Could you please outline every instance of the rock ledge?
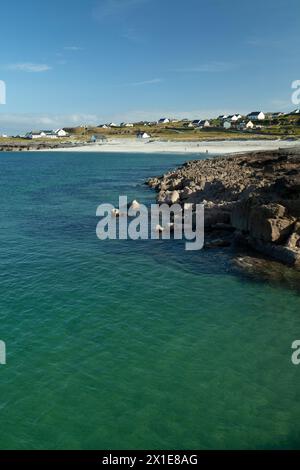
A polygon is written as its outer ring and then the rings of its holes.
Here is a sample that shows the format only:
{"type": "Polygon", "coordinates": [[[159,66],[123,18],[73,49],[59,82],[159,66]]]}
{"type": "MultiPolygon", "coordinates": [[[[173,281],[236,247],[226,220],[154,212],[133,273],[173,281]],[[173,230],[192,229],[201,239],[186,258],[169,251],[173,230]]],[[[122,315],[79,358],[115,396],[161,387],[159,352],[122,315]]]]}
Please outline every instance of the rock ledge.
{"type": "MultiPolygon", "coordinates": [[[[228,234],[230,233],[232,242],[237,240],[242,241],[268,257],[275,259],[285,264],[300,268],[300,148],[285,150],[253,152],[226,156],[203,160],[189,161],[179,168],[160,177],[152,178],[146,183],[158,192],[157,200],[161,203],[205,203],[205,231],[214,232],[218,241],[224,234],[224,247],[228,242],[228,234]]],[[[220,241],[215,245],[222,246],[220,241]]]]}

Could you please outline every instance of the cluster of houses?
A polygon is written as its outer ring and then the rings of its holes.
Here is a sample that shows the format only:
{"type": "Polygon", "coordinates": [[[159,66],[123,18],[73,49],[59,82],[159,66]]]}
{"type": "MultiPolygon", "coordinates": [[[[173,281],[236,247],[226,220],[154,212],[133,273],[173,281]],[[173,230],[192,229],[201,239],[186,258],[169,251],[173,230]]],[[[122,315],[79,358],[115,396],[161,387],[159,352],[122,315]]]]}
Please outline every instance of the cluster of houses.
{"type": "Polygon", "coordinates": [[[134,124],[132,123],[127,123],[123,122],[119,125],[118,125],[113,122],[112,122],[108,124],[102,124],[97,127],[100,128],[105,129],[121,127],[130,128],[134,127],[134,124]]]}
{"type": "MultiPolygon", "coordinates": [[[[244,116],[240,114],[226,115],[220,115],[218,118],[210,120],[196,119],[192,120],[188,119],[172,119],[164,117],[156,121],[143,121],[134,123],[128,122],[123,122],[118,125],[113,122],[99,125],[98,128],[105,130],[115,128],[125,128],[123,129],[138,127],[137,139],[148,139],[151,137],[148,132],[141,131],[141,126],[155,126],[160,125],[165,126],[169,124],[174,124],[178,123],[183,127],[194,129],[218,128],[238,130],[246,130],[259,129],[265,121],[275,120],[283,116],[300,115],[300,109],[296,109],[290,113],[277,112],[271,113],[265,113],[261,111],[254,111],[244,116]]],[[[69,137],[69,133],[64,128],[53,130],[48,130],[32,131],[23,136],[28,139],[37,139],[41,138],[52,139],[64,138],[69,137]]],[[[92,140],[96,142],[101,141],[106,138],[103,135],[97,134],[92,136],[92,140]]],[[[88,129],[87,126],[80,126],[86,129],[88,129]]]]}
{"type": "MultiPolygon", "coordinates": [[[[261,111],[254,111],[244,116],[240,114],[226,115],[222,115],[218,116],[217,121],[219,124],[216,126],[216,120],[214,120],[213,127],[218,127],[222,127],[227,130],[231,129],[244,130],[251,130],[256,128],[260,128],[262,123],[267,119],[269,120],[273,120],[288,114],[281,112],[269,113],[265,113],[261,111]]],[[[184,127],[201,129],[208,128],[212,126],[212,121],[208,120],[197,120],[190,121],[186,119],[181,120],[184,127]]],[[[171,120],[167,118],[162,118],[156,122],[159,124],[166,124],[175,122],[179,122],[176,120],[171,120]]],[[[296,115],[300,114],[300,110],[297,109],[287,115],[296,115]]]]}
{"type": "Polygon", "coordinates": [[[32,131],[26,134],[24,138],[31,139],[35,139],[44,138],[55,139],[69,137],[69,134],[63,129],[59,129],[55,130],[48,130],[32,131]]]}
{"type": "MultiPolygon", "coordinates": [[[[266,119],[275,119],[287,114],[282,112],[269,113],[265,113],[261,111],[254,111],[243,117],[241,114],[226,115],[222,115],[217,118],[219,125],[218,127],[222,127],[226,129],[235,128],[242,130],[248,130],[256,128],[266,119]]],[[[196,119],[192,121],[188,119],[172,119],[164,117],[152,122],[145,121],[134,123],[127,123],[123,122],[119,125],[115,124],[116,123],[103,124],[97,127],[104,129],[115,128],[131,128],[135,126],[151,126],[172,124],[177,123],[181,123],[183,127],[194,128],[200,128],[198,129],[212,127],[211,120],[196,119]]],[[[299,114],[300,110],[296,108],[293,112],[288,114],[292,115],[299,114]]]]}
{"type": "Polygon", "coordinates": [[[98,128],[106,129],[115,128],[132,128],[135,126],[154,126],[160,124],[161,124],[177,123],[181,121],[177,119],[162,118],[156,121],[142,121],[133,123],[129,122],[121,122],[119,125],[113,122],[99,125],[98,128]]]}
{"type": "Polygon", "coordinates": [[[222,115],[218,118],[223,124],[224,129],[228,130],[233,127],[239,130],[250,130],[257,127],[257,122],[266,120],[266,115],[261,111],[255,111],[248,114],[244,120],[243,116],[239,114],[229,115],[222,115]]]}
{"type": "MultiPolygon", "coordinates": [[[[243,118],[240,114],[230,115],[228,116],[224,115],[217,118],[223,122],[223,127],[226,129],[236,128],[238,130],[249,130],[257,128],[260,128],[262,123],[267,119],[272,120],[279,118],[287,114],[282,112],[269,113],[265,114],[264,112],[260,111],[255,111],[250,113],[243,118]]],[[[299,114],[300,111],[298,109],[288,114],[290,115],[299,114]]]]}

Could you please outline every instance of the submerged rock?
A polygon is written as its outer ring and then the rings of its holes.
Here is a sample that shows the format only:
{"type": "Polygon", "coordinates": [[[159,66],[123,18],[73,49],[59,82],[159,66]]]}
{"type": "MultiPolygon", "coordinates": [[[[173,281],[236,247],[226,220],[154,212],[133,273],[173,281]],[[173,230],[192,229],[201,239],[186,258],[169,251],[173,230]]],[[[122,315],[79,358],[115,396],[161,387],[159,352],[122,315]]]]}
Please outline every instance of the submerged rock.
{"type": "Polygon", "coordinates": [[[233,259],[232,267],[234,271],[236,270],[254,279],[263,279],[268,282],[277,283],[280,285],[284,285],[295,290],[300,291],[300,271],[288,267],[279,262],[252,255],[243,254],[238,256],[233,259]]]}
{"type": "Polygon", "coordinates": [[[205,243],[204,247],[207,248],[211,248],[226,247],[230,247],[231,245],[231,241],[228,239],[221,238],[213,240],[212,240],[206,243],[205,243]]]}

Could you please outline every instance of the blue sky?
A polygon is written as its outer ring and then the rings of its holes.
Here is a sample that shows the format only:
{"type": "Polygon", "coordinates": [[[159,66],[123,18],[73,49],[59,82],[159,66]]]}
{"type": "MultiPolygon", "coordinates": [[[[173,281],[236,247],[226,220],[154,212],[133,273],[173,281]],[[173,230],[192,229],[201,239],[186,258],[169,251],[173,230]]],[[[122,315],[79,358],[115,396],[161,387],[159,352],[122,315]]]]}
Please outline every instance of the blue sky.
{"type": "Polygon", "coordinates": [[[50,128],[65,125],[144,119],[154,119],[164,116],[204,118],[227,112],[248,112],[258,109],[266,111],[294,109],[291,100],[291,82],[300,78],[300,26],[300,0],[191,0],[184,2],[180,0],[54,0],[48,2],[12,0],[1,4],[0,54],[0,79],[5,81],[7,86],[7,104],[0,106],[0,131],[23,131],[33,128],[50,128]]]}

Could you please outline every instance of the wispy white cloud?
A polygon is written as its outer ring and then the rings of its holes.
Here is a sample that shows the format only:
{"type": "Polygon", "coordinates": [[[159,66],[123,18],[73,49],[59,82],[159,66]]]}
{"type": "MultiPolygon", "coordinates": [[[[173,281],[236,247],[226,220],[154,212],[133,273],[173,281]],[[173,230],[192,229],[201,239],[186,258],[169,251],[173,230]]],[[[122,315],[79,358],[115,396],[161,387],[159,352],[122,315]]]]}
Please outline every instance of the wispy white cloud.
{"type": "Polygon", "coordinates": [[[147,80],[136,82],[131,83],[128,85],[133,86],[141,86],[146,85],[157,84],[163,82],[163,79],[159,78],[155,78],[153,79],[147,80]]]}
{"type": "Polygon", "coordinates": [[[66,51],[74,51],[74,52],[78,51],[82,51],[83,49],[82,47],[76,46],[65,46],[64,49],[66,51]]]}
{"type": "Polygon", "coordinates": [[[132,28],[127,28],[121,33],[121,37],[128,40],[129,41],[134,43],[138,43],[142,42],[142,38],[140,34],[141,33],[138,33],[136,29],[132,28]]]}
{"type": "Polygon", "coordinates": [[[195,66],[176,69],[176,72],[189,73],[203,73],[224,72],[232,70],[236,68],[237,68],[237,64],[235,64],[230,62],[214,61],[213,61],[208,63],[202,64],[195,66]]]}
{"type": "Polygon", "coordinates": [[[20,114],[16,113],[6,114],[0,113],[0,125],[1,129],[12,129],[16,132],[23,132],[35,129],[41,129],[47,127],[51,129],[62,127],[85,125],[98,125],[103,119],[104,117],[93,114],[76,113],[72,114],[55,114],[20,114]]]}
{"type": "Polygon", "coordinates": [[[251,38],[247,40],[246,39],[246,44],[255,47],[277,47],[282,45],[283,43],[284,42],[277,39],[275,40],[267,38],[251,38]]]}
{"type": "Polygon", "coordinates": [[[41,64],[26,62],[23,63],[20,63],[10,64],[6,66],[5,67],[6,70],[19,71],[23,72],[38,73],[49,71],[53,68],[47,64],[41,64]]]}
{"type": "MultiPolygon", "coordinates": [[[[43,114],[29,113],[25,114],[13,113],[0,113],[0,127],[2,132],[15,133],[21,133],[36,129],[41,129],[45,128],[54,129],[62,127],[74,127],[82,125],[87,125],[96,126],[105,122],[124,122],[153,121],[165,116],[178,119],[186,118],[191,119],[199,119],[212,118],[222,114],[233,114],[237,109],[212,108],[210,109],[189,109],[183,110],[164,108],[156,108],[149,110],[132,110],[127,112],[113,113],[106,113],[102,115],[84,113],[62,114],[43,114]]],[[[242,113],[250,112],[249,110],[239,109],[238,111],[242,113]]]]}
{"type": "Polygon", "coordinates": [[[103,0],[98,3],[94,9],[93,13],[94,17],[98,20],[102,20],[103,18],[112,17],[121,17],[125,13],[148,2],[150,0],[103,0]]]}

